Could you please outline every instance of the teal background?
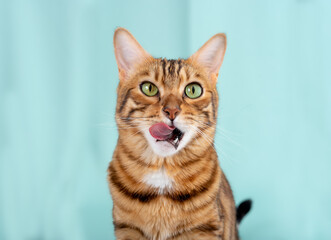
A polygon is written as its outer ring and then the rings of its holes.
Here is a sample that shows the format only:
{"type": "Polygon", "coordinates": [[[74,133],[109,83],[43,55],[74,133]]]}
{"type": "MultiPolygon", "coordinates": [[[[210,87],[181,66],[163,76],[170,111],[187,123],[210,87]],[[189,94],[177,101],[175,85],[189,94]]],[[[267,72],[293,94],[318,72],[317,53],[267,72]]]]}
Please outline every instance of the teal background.
{"type": "Polygon", "coordinates": [[[252,211],[242,222],[239,230],[243,240],[324,240],[331,239],[331,77],[331,2],[327,0],[249,0],[141,1],[79,0],[38,1],[0,0],[0,240],[57,240],[114,239],[111,215],[111,201],[106,180],[106,170],[116,143],[117,134],[114,122],[115,94],[118,78],[112,43],[113,32],[118,25],[129,29],[151,55],[171,58],[188,57],[215,33],[226,32],[228,39],[228,47],[218,83],[220,94],[220,111],[216,141],[221,164],[231,183],[237,203],[246,198],[252,198],[254,202],[252,211]]]}

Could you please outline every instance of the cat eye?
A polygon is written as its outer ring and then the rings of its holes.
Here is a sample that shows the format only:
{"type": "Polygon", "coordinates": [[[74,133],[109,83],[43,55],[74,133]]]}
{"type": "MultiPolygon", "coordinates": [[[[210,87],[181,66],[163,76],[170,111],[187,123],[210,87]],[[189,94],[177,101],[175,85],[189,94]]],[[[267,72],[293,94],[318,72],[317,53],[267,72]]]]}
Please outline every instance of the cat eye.
{"type": "Polygon", "coordinates": [[[157,95],[158,91],[158,89],[153,83],[149,82],[146,82],[142,83],[140,87],[141,87],[141,91],[147,96],[151,97],[157,95]]]}
{"type": "Polygon", "coordinates": [[[197,83],[192,83],[188,85],[185,88],[185,95],[190,98],[193,99],[200,97],[202,94],[202,87],[197,83]]]}

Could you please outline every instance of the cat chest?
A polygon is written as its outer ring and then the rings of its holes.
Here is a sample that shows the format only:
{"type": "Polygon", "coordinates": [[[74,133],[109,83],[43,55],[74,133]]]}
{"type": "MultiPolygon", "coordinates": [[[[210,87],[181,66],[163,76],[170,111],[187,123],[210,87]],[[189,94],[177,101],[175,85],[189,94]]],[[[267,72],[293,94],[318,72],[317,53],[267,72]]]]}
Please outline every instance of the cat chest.
{"type": "Polygon", "coordinates": [[[145,211],[141,211],[140,217],[141,221],[141,226],[146,234],[150,236],[158,236],[158,239],[166,239],[176,233],[181,229],[180,225],[186,220],[186,221],[190,219],[190,215],[181,209],[180,205],[174,203],[165,198],[160,197],[158,200],[144,207],[145,211]]]}
{"type": "Polygon", "coordinates": [[[200,225],[209,220],[218,220],[218,213],[214,204],[212,203],[202,207],[197,208],[191,206],[199,203],[195,202],[179,203],[164,197],[161,197],[145,205],[141,205],[141,208],[138,207],[139,210],[135,212],[131,219],[132,223],[144,231],[145,234],[153,239],[169,239],[170,237],[186,231],[190,229],[194,226],[200,225]]]}
{"type": "Polygon", "coordinates": [[[161,195],[166,189],[171,190],[174,184],[174,179],[170,176],[167,173],[164,168],[162,168],[156,171],[150,172],[146,174],[142,177],[142,182],[143,182],[151,188],[156,189],[161,195]]]}

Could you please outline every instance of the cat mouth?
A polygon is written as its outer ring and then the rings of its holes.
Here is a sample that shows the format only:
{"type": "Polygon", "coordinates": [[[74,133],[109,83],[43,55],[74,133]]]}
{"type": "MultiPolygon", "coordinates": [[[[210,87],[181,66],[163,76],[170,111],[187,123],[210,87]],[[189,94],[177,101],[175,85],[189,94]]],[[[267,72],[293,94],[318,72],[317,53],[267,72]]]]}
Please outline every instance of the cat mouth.
{"type": "Polygon", "coordinates": [[[165,141],[169,143],[176,149],[178,148],[179,144],[182,139],[184,135],[184,133],[174,126],[170,126],[162,122],[154,124],[150,127],[149,131],[152,137],[156,139],[156,142],[165,141]]]}
{"type": "Polygon", "coordinates": [[[177,149],[180,142],[184,135],[184,133],[183,133],[177,128],[175,128],[172,133],[170,137],[171,138],[169,138],[165,140],[157,140],[159,139],[155,140],[158,142],[159,141],[166,141],[172,145],[173,145],[175,149],[177,149]]]}

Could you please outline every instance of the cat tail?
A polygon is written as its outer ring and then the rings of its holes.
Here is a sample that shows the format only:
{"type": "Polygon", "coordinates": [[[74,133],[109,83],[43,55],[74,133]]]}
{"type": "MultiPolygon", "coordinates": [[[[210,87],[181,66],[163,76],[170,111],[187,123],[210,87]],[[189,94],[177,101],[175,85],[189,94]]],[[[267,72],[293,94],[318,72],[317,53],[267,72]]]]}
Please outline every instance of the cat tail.
{"type": "Polygon", "coordinates": [[[237,224],[239,224],[247,213],[249,212],[252,206],[252,200],[250,199],[246,199],[248,200],[245,200],[238,205],[236,209],[236,216],[237,224]]]}

